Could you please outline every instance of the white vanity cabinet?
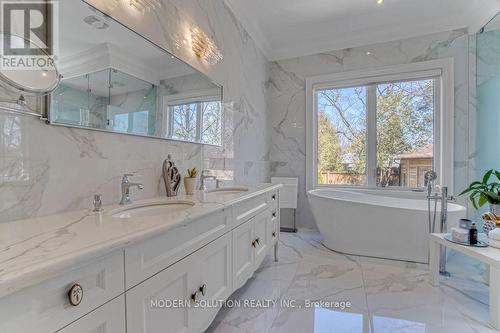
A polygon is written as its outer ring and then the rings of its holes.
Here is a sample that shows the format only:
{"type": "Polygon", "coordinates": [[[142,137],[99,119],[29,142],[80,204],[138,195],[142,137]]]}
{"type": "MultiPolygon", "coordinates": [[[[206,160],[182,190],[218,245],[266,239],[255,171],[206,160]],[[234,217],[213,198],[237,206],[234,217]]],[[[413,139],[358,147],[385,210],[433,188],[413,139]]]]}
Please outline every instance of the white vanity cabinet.
{"type": "Polygon", "coordinates": [[[202,248],[175,264],[126,292],[127,316],[127,327],[130,332],[138,333],[175,332],[201,332],[206,329],[216,314],[218,309],[196,307],[196,303],[202,305],[205,301],[226,299],[232,292],[232,278],[231,261],[232,249],[230,233],[228,233],[202,248]]]}
{"type": "Polygon", "coordinates": [[[226,300],[234,291],[242,286],[252,275],[277,241],[277,232],[279,228],[279,216],[277,201],[277,191],[272,191],[244,201],[229,209],[194,223],[201,228],[198,232],[199,236],[189,238],[189,241],[183,241],[181,232],[176,239],[174,229],[170,235],[162,235],[134,246],[125,250],[125,258],[127,286],[134,286],[126,291],[127,331],[136,333],[175,332],[202,332],[209,326],[219,309],[220,301],[226,300]],[[182,259],[172,264],[175,259],[188,248],[192,248],[197,243],[198,249],[182,259]],[[150,277],[137,284],[138,279],[148,276],[144,272],[149,272],[150,277]],[[210,239],[220,233],[224,234],[214,240],[210,239]],[[208,239],[212,240],[207,245],[201,244],[208,239]]]}
{"type": "Polygon", "coordinates": [[[0,332],[17,333],[33,332],[40,333],[94,333],[164,333],[200,333],[209,327],[223,302],[249,279],[273,247],[277,248],[279,220],[278,191],[276,187],[226,205],[196,218],[175,224],[159,233],[124,245],[110,253],[88,260],[41,283],[0,298],[0,332]]]}

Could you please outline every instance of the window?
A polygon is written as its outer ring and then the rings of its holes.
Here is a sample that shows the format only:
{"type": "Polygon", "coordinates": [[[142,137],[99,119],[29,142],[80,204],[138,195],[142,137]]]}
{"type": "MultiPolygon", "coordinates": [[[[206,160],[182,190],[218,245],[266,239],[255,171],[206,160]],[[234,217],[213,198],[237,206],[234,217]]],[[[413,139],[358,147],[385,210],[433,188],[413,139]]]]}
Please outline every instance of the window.
{"type": "Polygon", "coordinates": [[[175,139],[191,141],[196,141],[198,137],[197,131],[198,103],[190,103],[186,104],[176,105],[170,107],[170,120],[171,125],[170,136],[175,139]]]}
{"type": "Polygon", "coordinates": [[[448,61],[432,61],[424,63],[389,67],[378,70],[327,75],[307,79],[308,127],[308,146],[307,153],[308,187],[325,186],[354,186],[378,188],[418,189],[424,187],[424,173],[430,170],[437,170],[442,183],[451,184],[452,150],[448,143],[452,141],[453,111],[453,82],[449,73],[452,67],[448,61]],[[447,98],[443,98],[445,90],[449,94],[447,98]]]}
{"type": "Polygon", "coordinates": [[[376,85],[376,125],[377,141],[376,145],[377,159],[377,174],[376,185],[383,187],[401,187],[420,188],[424,187],[423,174],[429,170],[433,170],[434,154],[434,122],[435,104],[434,95],[435,79],[424,79],[425,80],[391,82],[376,85]],[[403,177],[403,173],[409,176],[407,178],[403,177]]]}
{"type": "Polygon", "coordinates": [[[318,154],[317,158],[318,164],[318,184],[350,185],[366,185],[366,136],[367,132],[366,111],[366,87],[354,87],[352,88],[341,88],[321,89],[316,91],[318,126],[318,154]]]}
{"type": "Polygon", "coordinates": [[[222,145],[222,113],[220,101],[213,101],[192,101],[179,104],[169,105],[169,112],[170,117],[169,122],[169,137],[180,140],[191,141],[200,141],[203,143],[215,145],[222,145]]]}

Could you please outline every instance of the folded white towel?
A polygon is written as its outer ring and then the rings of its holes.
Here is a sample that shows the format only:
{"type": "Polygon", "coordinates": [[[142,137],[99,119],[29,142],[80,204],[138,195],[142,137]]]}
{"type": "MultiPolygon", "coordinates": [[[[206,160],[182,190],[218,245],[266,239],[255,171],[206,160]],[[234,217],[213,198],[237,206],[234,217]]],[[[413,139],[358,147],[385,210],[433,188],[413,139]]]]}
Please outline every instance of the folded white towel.
{"type": "Polygon", "coordinates": [[[489,240],[489,244],[491,247],[498,248],[500,249],[500,241],[491,239],[489,240]]]}
{"type": "Polygon", "coordinates": [[[498,241],[500,241],[500,228],[496,228],[488,233],[488,237],[491,239],[498,241]]]}
{"type": "Polygon", "coordinates": [[[451,232],[453,240],[458,242],[467,243],[469,242],[469,230],[461,228],[452,228],[451,232]]]}

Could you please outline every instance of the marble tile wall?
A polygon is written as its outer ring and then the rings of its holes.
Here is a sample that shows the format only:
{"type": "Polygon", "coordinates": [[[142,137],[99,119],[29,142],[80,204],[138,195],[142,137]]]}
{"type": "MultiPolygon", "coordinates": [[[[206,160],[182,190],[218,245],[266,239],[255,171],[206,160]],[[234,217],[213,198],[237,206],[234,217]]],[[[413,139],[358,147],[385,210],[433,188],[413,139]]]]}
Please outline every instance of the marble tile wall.
{"type": "Polygon", "coordinates": [[[88,2],[107,12],[131,28],[165,48],[172,51],[179,57],[206,74],[216,82],[224,86],[224,99],[226,112],[225,145],[223,149],[215,149],[211,147],[203,147],[203,162],[205,167],[230,175],[236,181],[242,183],[269,180],[270,133],[265,94],[266,90],[265,83],[268,78],[268,63],[260,50],[230,10],[222,0],[209,1],[203,0],[163,0],[163,7],[153,12],[142,15],[132,14],[130,6],[113,6],[114,2],[102,0],[86,0],[88,2]],[[190,29],[195,26],[201,28],[215,41],[224,56],[223,61],[214,67],[205,61],[199,59],[193,54],[190,43],[191,37],[190,29]],[[183,44],[184,38],[188,42],[183,44]]]}
{"type": "Polygon", "coordinates": [[[224,100],[226,108],[224,148],[207,147],[177,142],[54,126],[49,126],[37,118],[0,111],[0,222],[52,214],[67,210],[90,207],[93,193],[103,193],[105,205],[119,201],[121,175],[130,171],[138,174],[135,180],[143,182],[145,186],[144,192],[134,191],[134,196],[139,199],[160,195],[164,192],[161,180],[161,163],[168,154],[172,154],[181,170],[194,166],[211,168],[238,182],[263,182],[269,179],[270,142],[265,92],[265,83],[268,79],[268,63],[253,41],[222,0],[164,0],[160,10],[143,14],[127,5],[126,1],[117,2],[104,0],[89,0],[88,2],[180,57],[224,86],[224,100]],[[224,55],[223,61],[213,66],[195,57],[189,45],[179,46],[179,39],[190,37],[190,26],[198,26],[214,39],[224,55]]]}
{"type": "Polygon", "coordinates": [[[455,66],[455,112],[454,127],[455,131],[454,186],[457,191],[465,187],[469,179],[468,168],[469,160],[474,157],[469,155],[469,46],[469,36],[465,30],[458,30],[415,38],[323,53],[291,59],[277,61],[270,64],[270,78],[267,84],[268,90],[268,106],[271,113],[271,176],[299,176],[299,207],[297,213],[297,223],[300,228],[316,228],[306,196],[305,171],[306,173],[305,153],[306,149],[305,78],[310,76],[383,66],[410,63],[448,57],[453,57],[455,66]]]}

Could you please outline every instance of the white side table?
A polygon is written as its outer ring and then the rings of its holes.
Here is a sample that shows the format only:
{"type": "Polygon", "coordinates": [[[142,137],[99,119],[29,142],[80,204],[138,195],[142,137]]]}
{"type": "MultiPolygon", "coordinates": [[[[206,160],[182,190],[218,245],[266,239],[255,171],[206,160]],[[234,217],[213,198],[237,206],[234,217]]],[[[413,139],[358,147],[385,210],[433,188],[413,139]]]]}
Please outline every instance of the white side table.
{"type": "Polygon", "coordinates": [[[500,329],[500,249],[489,247],[486,248],[470,247],[450,242],[444,239],[444,234],[430,234],[429,242],[430,250],[430,259],[429,263],[430,273],[429,282],[434,286],[439,286],[439,277],[440,245],[444,246],[474,258],[489,265],[490,277],[489,279],[490,283],[489,295],[490,303],[490,322],[493,327],[498,330],[500,329]]]}

